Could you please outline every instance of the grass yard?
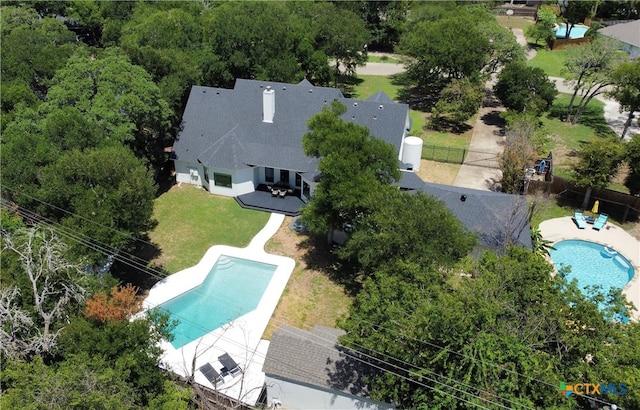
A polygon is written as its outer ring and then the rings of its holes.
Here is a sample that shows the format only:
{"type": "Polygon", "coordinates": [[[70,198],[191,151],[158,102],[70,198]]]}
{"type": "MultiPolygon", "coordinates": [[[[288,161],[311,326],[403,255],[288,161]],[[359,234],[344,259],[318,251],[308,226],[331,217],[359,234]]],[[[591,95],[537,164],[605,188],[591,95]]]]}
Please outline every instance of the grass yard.
{"type": "MultiPolygon", "coordinates": [[[[595,138],[612,134],[611,130],[606,124],[603,113],[604,103],[595,99],[590,102],[576,125],[572,125],[561,120],[564,116],[571,96],[567,94],[559,94],[554,103],[549,113],[541,119],[546,130],[550,137],[550,142],[544,149],[543,155],[548,151],[553,151],[555,162],[554,174],[564,178],[570,178],[572,165],[577,159],[577,153],[584,144],[595,138]]],[[[609,188],[624,192],[629,192],[624,186],[618,183],[612,183],[609,188]]]]}
{"type": "Polygon", "coordinates": [[[158,225],[149,235],[150,241],[159,247],[160,254],[150,262],[164,267],[170,274],[197,264],[210,246],[223,244],[238,247],[246,246],[257,232],[263,228],[269,217],[268,213],[244,209],[239,206],[233,198],[216,196],[192,185],[184,185],[180,187],[174,186],[155,200],[153,217],[158,221],[158,225]]]}
{"type": "Polygon", "coordinates": [[[506,27],[511,29],[515,28],[516,29],[520,29],[524,30],[535,23],[531,18],[521,17],[511,17],[504,15],[499,15],[501,16],[496,16],[496,20],[501,26],[506,27]]]}
{"type": "MultiPolygon", "coordinates": [[[[460,134],[440,132],[426,129],[426,125],[430,114],[415,110],[410,110],[410,116],[412,120],[412,127],[409,134],[413,136],[417,136],[424,139],[425,144],[436,145],[461,149],[468,148],[476,119],[476,115],[466,123],[469,127],[464,133],[460,134]]],[[[397,100],[402,86],[394,84],[393,77],[368,75],[361,75],[357,77],[362,80],[354,89],[356,98],[366,99],[380,90],[384,91],[390,98],[397,100]]]]}
{"type": "Polygon", "coordinates": [[[354,98],[365,100],[380,91],[385,92],[392,100],[398,100],[398,94],[402,86],[393,84],[393,78],[387,76],[365,75],[358,75],[358,79],[362,80],[355,88],[355,94],[354,98]]]}
{"type": "Polygon", "coordinates": [[[294,258],[296,265],[265,332],[262,338],[269,339],[276,328],[284,324],[303,329],[310,329],[315,325],[322,325],[332,327],[337,327],[337,321],[341,318],[346,316],[353,300],[345,288],[330,277],[335,271],[333,261],[335,257],[327,247],[325,241],[315,242],[307,236],[292,231],[289,227],[293,218],[287,217],[278,232],[267,243],[265,247],[267,252],[294,258]]]}
{"type": "Polygon", "coordinates": [[[536,47],[536,56],[532,59],[528,61],[528,66],[540,68],[549,76],[554,77],[560,77],[564,78],[566,74],[562,71],[565,69],[565,63],[568,58],[568,52],[566,49],[562,50],[550,50],[540,47],[536,47]]]}

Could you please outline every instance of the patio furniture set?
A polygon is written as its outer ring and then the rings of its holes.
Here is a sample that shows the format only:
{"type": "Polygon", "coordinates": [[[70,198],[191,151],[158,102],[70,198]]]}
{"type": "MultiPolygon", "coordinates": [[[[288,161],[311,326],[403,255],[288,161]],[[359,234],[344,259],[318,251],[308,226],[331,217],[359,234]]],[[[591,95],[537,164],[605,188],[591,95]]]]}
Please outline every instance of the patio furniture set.
{"type": "Polygon", "coordinates": [[[223,365],[219,372],[213,367],[211,363],[207,363],[199,368],[200,371],[214,387],[219,386],[225,383],[224,377],[231,374],[232,378],[241,373],[242,369],[228,353],[225,353],[218,357],[218,361],[223,365]]]}
{"type": "Polygon", "coordinates": [[[585,229],[587,224],[592,224],[593,226],[592,228],[599,231],[601,229],[606,225],[608,219],[608,215],[604,213],[599,214],[597,218],[592,217],[588,216],[584,216],[582,212],[576,210],[572,219],[573,219],[579,229],[585,229]]]}
{"type": "Polygon", "coordinates": [[[272,196],[275,197],[283,198],[288,194],[292,194],[294,193],[294,189],[292,188],[287,184],[280,182],[279,182],[271,186],[267,185],[267,187],[271,192],[272,196]]]}

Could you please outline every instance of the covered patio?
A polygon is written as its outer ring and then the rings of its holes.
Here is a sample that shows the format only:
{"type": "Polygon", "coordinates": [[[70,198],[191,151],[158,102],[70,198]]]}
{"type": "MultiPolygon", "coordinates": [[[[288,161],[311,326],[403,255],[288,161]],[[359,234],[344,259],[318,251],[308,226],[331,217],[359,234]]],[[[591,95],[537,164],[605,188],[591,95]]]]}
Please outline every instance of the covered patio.
{"type": "Polygon", "coordinates": [[[241,207],[249,209],[258,210],[268,212],[280,213],[289,216],[296,216],[300,214],[300,209],[304,203],[300,197],[300,190],[296,189],[290,194],[288,194],[283,197],[277,196],[273,196],[271,191],[266,185],[260,184],[254,192],[235,197],[235,199],[241,207]]]}

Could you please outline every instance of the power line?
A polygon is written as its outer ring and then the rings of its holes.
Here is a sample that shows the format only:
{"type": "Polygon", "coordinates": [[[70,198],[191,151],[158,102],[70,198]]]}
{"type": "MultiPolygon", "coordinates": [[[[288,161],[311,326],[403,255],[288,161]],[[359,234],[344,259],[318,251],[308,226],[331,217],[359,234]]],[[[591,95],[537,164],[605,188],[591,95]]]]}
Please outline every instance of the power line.
{"type": "MultiPolygon", "coordinates": [[[[69,230],[58,223],[37,214],[22,207],[18,206],[18,208],[23,215],[35,220],[42,221],[46,221],[50,224],[57,227],[58,232],[63,231],[63,235],[70,239],[99,252],[107,256],[112,256],[111,248],[88,236],[80,233],[71,233],[66,230],[69,230]],[[89,238],[89,240],[85,239],[77,235],[81,235],[89,238]]],[[[165,279],[163,273],[138,262],[129,260],[116,256],[116,259],[124,264],[149,275],[157,279],[165,279]],[[154,275],[153,271],[159,273],[154,275]]],[[[439,346],[433,343],[418,339],[405,336],[405,338],[409,339],[476,361],[498,367],[499,365],[474,358],[453,350],[439,346]]],[[[392,356],[374,350],[361,345],[354,344],[381,356],[387,357],[431,374],[435,376],[446,377],[437,374],[428,370],[403,361],[392,356]]],[[[555,388],[555,385],[546,382],[517,372],[512,370],[501,368],[501,370],[513,373],[529,379],[555,388]]],[[[455,387],[431,379],[423,375],[419,376],[456,390],[460,390],[455,387]]],[[[381,360],[382,359],[374,358],[395,368],[403,370],[410,374],[411,371],[381,360]]],[[[479,391],[481,390],[454,379],[457,383],[479,391]]],[[[10,208],[12,204],[5,200],[2,200],[3,205],[10,208]]],[[[502,398],[492,393],[491,395],[518,405],[523,406],[522,404],[514,403],[507,399],[502,398]]],[[[461,391],[466,394],[469,394],[484,401],[489,401],[480,397],[467,392],[461,391]]],[[[589,399],[606,404],[608,403],[589,396],[589,399]]],[[[190,323],[198,327],[198,325],[186,319],[182,318],[186,323],[190,323]]],[[[141,259],[133,255],[122,252],[128,255],[133,259],[141,259]]],[[[380,327],[383,326],[362,320],[361,321],[380,327]]],[[[222,302],[230,306],[238,306],[223,301],[222,302]]],[[[408,380],[412,380],[401,375],[391,372],[408,380]]],[[[360,354],[366,355],[364,352],[354,351],[360,354]]],[[[354,350],[341,345],[344,349],[354,350]]],[[[73,212],[65,211],[69,214],[75,215],[73,212]]],[[[204,330],[208,329],[200,328],[204,330]]]]}
{"type": "MultiPolygon", "coordinates": [[[[108,247],[104,246],[100,247],[100,241],[82,239],[83,234],[76,235],[71,233],[68,229],[63,227],[59,224],[26,209],[18,207],[19,214],[55,227],[57,232],[61,233],[62,235],[91,249],[102,253],[106,255],[110,255],[108,247]]],[[[404,375],[394,372],[372,363],[366,362],[351,355],[347,355],[353,358],[383,371],[390,373],[426,388],[438,391],[442,393],[477,406],[478,404],[470,402],[466,399],[425,384],[404,375]]],[[[492,403],[505,408],[504,406],[460,389],[422,375],[421,377],[440,385],[453,389],[463,394],[470,395],[483,401],[492,403]]],[[[399,370],[404,371],[411,375],[411,371],[374,357],[366,355],[370,358],[399,370]]],[[[125,258],[121,260],[128,265],[158,278],[162,278],[147,271],[144,266],[129,263],[125,258]]],[[[208,330],[185,318],[172,315],[187,323],[189,323],[204,330],[208,330]]],[[[9,204],[5,201],[1,201],[5,207],[9,204]]],[[[341,346],[349,351],[356,352],[352,349],[341,346]]],[[[220,337],[229,341],[233,339],[227,339],[222,336],[220,337]]],[[[434,372],[430,372],[437,376],[434,372]]]]}

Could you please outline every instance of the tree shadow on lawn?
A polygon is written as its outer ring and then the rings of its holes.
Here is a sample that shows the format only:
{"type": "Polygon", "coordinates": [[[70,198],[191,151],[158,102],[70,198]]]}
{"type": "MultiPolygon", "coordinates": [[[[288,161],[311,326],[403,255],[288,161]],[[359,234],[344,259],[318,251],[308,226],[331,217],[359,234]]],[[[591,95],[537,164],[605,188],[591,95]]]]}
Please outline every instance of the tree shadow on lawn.
{"type": "Polygon", "coordinates": [[[340,75],[336,78],[336,82],[337,88],[339,88],[345,97],[346,98],[358,98],[357,94],[354,89],[365,80],[355,77],[357,76],[344,75],[340,75]]]}
{"type": "Polygon", "coordinates": [[[308,268],[321,272],[335,283],[343,287],[349,295],[354,296],[361,290],[362,285],[358,279],[360,273],[355,264],[350,264],[339,259],[335,253],[336,245],[332,245],[328,244],[325,236],[319,236],[309,235],[303,241],[298,244],[298,249],[302,251],[303,255],[302,257],[308,268]]]}
{"type": "Polygon", "coordinates": [[[428,113],[438,101],[443,87],[442,85],[434,83],[427,87],[417,87],[405,72],[400,74],[394,75],[391,82],[393,85],[401,87],[397,94],[400,102],[408,104],[412,110],[428,113]]]}
{"type": "MultiPolygon", "coordinates": [[[[605,120],[602,108],[590,103],[583,111],[579,118],[578,123],[586,126],[594,130],[597,136],[616,136],[615,132],[608,125],[605,120]]],[[[554,102],[548,114],[549,118],[555,118],[562,121],[566,120],[568,104],[560,102],[554,102]]],[[[576,107],[574,107],[573,109],[575,113],[576,107]]],[[[578,100],[575,104],[579,104],[578,100]]]]}

